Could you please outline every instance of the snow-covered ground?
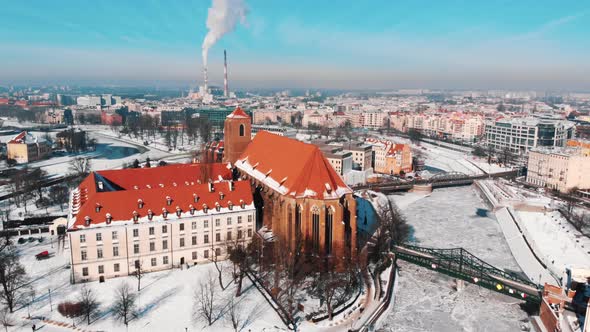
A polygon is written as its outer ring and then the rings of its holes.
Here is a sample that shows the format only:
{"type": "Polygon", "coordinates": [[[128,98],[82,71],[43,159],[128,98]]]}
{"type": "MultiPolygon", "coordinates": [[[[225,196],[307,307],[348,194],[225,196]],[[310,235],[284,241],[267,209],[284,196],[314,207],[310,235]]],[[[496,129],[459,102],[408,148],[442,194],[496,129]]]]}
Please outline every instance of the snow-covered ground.
{"type": "MultiPolygon", "coordinates": [[[[145,274],[141,281],[142,287],[137,304],[138,316],[129,323],[129,331],[186,331],[234,331],[227,319],[227,315],[217,320],[212,326],[208,326],[204,319],[193,313],[193,293],[201,281],[207,279],[210,273],[216,279],[217,272],[213,264],[204,264],[182,270],[178,269],[145,274]]],[[[56,244],[51,245],[46,237],[44,243],[27,243],[23,245],[17,245],[21,253],[21,261],[33,281],[32,285],[36,292],[36,298],[31,307],[31,315],[71,324],[72,320],[62,316],[56,310],[58,303],[76,299],[83,284],[70,285],[70,270],[67,266],[69,261],[69,251],[65,250],[46,260],[38,261],[33,256],[42,251],[56,252],[56,244]],[[51,300],[54,311],[50,310],[49,289],[51,289],[51,300]]],[[[284,329],[284,324],[256,288],[252,287],[248,279],[244,279],[244,294],[238,298],[241,316],[245,324],[244,331],[275,331],[284,329]]],[[[87,284],[96,294],[101,304],[99,317],[88,326],[82,319],[76,319],[76,325],[85,330],[102,331],[126,331],[125,325],[116,319],[110,309],[113,303],[115,289],[126,281],[135,291],[138,283],[134,277],[123,277],[108,280],[104,283],[92,282],[87,284]]],[[[13,317],[19,323],[8,331],[30,331],[33,322],[27,319],[27,308],[23,307],[16,311],[13,317]]],[[[226,310],[227,301],[235,292],[235,284],[222,292],[216,280],[216,296],[220,310],[226,310]]],[[[42,331],[65,331],[70,330],[34,321],[38,328],[43,325],[42,331]]],[[[225,282],[229,283],[229,277],[225,276],[225,282]]]]}
{"type": "MultiPolygon", "coordinates": [[[[533,250],[535,255],[545,264],[553,276],[547,278],[547,272],[539,270],[540,266],[534,266],[527,262],[519,261],[529,277],[537,282],[539,274],[546,275],[540,280],[555,283],[555,279],[559,279],[563,274],[566,267],[585,268],[590,268],[590,240],[573,227],[556,208],[562,203],[540,193],[524,189],[503,180],[487,180],[477,182],[483,193],[487,195],[496,208],[502,208],[498,211],[499,217],[503,222],[505,235],[510,236],[511,245],[516,241],[523,241],[520,237],[524,236],[528,243],[526,250],[530,250],[528,246],[533,250]],[[524,268],[523,263],[527,263],[528,268],[524,268]],[[520,229],[515,226],[515,221],[520,229]],[[510,209],[510,213],[505,209],[510,209]]],[[[526,255],[523,251],[519,249],[519,255],[526,255]]],[[[517,247],[524,247],[520,243],[517,247]]]]}
{"type": "MultiPolygon", "coordinates": [[[[381,331],[517,331],[527,318],[526,313],[517,305],[521,302],[509,297],[466,283],[464,290],[458,292],[453,289],[454,279],[424,268],[402,262],[395,303],[380,321],[381,331]]],[[[435,190],[429,195],[411,193],[391,195],[414,229],[414,236],[419,245],[440,248],[462,247],[487,262],[499,268],[512,271],[521,271],[512,255],[494,215],[490,212],[487,217],[476,216],[477,208],[488,208],[474,187],[456,187],[435,190]]]]}
{"type": "Polygon", "coordinates": [[[567,267],[572,267],[586,269],[590,269],[590,239],[580,233],[557,211],[543,213],[539,212],[516,211],[522,224],[526,229],[529,241],[534,242],[534,247],[537,254],[543,256],[548,267],[557,275],[561,276],[567,267]]]}

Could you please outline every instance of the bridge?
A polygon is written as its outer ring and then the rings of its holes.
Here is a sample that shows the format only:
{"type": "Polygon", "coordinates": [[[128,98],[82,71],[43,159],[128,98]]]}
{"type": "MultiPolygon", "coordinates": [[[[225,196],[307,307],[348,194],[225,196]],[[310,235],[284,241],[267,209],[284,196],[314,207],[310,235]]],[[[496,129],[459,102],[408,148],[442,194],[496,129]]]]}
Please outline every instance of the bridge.
{"type": "Polygon", "coordinates": [[[396,254],[396,258],[425,267],[443,274],[475,284],[499,293],[530,302],[537,303],[541,303],[541,288],[540,286],[517,274],[504,271],[493,266],[480,259],[463,248],[441,249],[429,248],[406,244],[393,246],[393,250],[396,254]]]}
{"type": "Polygon", "coordinates": [[[518,172],[517,170],[489,174],[469,175],[458,172],[451,172],[441,173],[427,179],[399,180],[388,181],[384,182],[354,186],[351,188],[354,190],[373,190],[383,192],[407,191],[411,189],[416,185],[432,185],[432,189],[448,187],[471,185],[475,180],[491,178],[506,177],[516,177],[518,172]]]}

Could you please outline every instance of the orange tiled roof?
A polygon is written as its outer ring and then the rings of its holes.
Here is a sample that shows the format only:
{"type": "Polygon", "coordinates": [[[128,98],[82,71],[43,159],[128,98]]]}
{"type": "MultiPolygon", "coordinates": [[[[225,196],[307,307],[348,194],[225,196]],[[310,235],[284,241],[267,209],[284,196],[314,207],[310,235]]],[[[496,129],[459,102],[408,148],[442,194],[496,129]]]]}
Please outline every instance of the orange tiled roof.
{"type": "Polygon", "coordinates": [[[113,222],[133,220],[133,210],[138,213],[140,218],[146,216],[149,208],[156,217],[162,215],[164,208],[173,216],[177,206],[184,212],[189,211],[192,204],[196,211],[202,211],[205,205],[210,209],[214,209],[217,203],[223,208],[227,208],[230,201],[235,206],[239,207],[242,201],[247,205],[252,204],[252,196],[249,183],[242,181],[234,182],[232,191],[230,187],[231,171],[223,164],[181,164],[150,168],[130,169],[99,171],[91,173],[77,188],[72,197],[71,206],[75,221],[69,228],[76,229],[85,225],[85,216],[89,217],[92,225],[100,224],[106,222],[106,213],[111,214],[113,222]],[[198,183],[204,175],[213,179],[219,179],[220,175],[224,182],[213,183],[214,192],[209,192],[209,183],[198,183]],[[138,200],[143,201],[143,207],[139,209],[138,200]],[[172,199],[171,204],[167,205],[167,196],[172,199]],[[196,203],[194,199],[195,194],[199,197],[196,203]],[[223,200],[220,196],[221,191],[224,195],[223,200]],[[101,207],[97,213],[97,206],[101,207]]]}
{"type": "Polygon", "coordinates": [[[125,190],[106,192],[98,192],[88,197],[85,203],[80,208],[70,229],[78,229],[86,227],[86,217],[90,218],[90,225],[94,226],[105,223],[107,213],[111,215],[113,223],[131,221],[136,212],[139,218],[146,218],[150,209],[155,217],[161,217],[165,209],[168,214],[168,218],[177,218],[175,214],[178,207],[182,213],[188,213],[193,205],[195,212],[203,213],[206,206],[210,214],[218,205],[222,208],[227,208],[231,204],[235,209],[239,209],[242,202],[246,205],[252,204],[252,196],[250,184],[246,181],[233,182],[233,190],[230,190],[230,181],[213,184],[214,191],[210,192],[207,184],[198,184],[185,186],[135,190],[125,190]],[[169,197],[171,201],[169,206],[167,201],[169,197]],[[143,204],[140,209],[139,205],[140,200],[143,204]],[[195,194],[198,198],[195,203],[195,194]],[[220,197],[223,192],[223,198],[220,197]]]}
{"type": "Polygon", "coordinates": [[[272,134],[266,131],[259,131],[248,147],[235,164],[238,168],[253,177],[263,182],[270,187],[282,194],[297,197],[312,197],[322,199],[340,197],[345,194],[352,192],[335,171],[317,146],[292,139],[272,134]]]}
{"type": "Polygon", "coordinates": [[[207,178],[218,182],[220,175],[222,179],[231,179],[231,171],[227,169],[226,164],[215,163],[210,164],[179,164],[164,166],[147,168],[112,170],[108,170],[98,171],[97,173],[113,182],[119,186],[126,190],[141,189],[149,187],[155,188],[163,186],[166,187],[185,185],[187,183],[197,183],[199,180],[203,182],[202,175],[204,171],[210,175],[207,178]]]}

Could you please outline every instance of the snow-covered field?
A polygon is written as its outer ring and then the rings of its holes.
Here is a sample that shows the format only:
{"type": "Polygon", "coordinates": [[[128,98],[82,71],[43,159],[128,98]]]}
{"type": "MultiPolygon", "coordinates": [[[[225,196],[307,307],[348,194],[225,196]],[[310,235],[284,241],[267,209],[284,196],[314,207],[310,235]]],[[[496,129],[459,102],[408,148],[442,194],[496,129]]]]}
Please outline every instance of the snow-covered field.
{"type": "MultiPolygon", "coordinates": [[[[141,281],[142,289],[138,296],[137,317],[130,322],[128,331],[234,331],[225,314],[212,325],[208,326],[204,319],[193,313],[193,293],[201,281],[207,279],[210,273],[215,279],[217,272],[213,264],[204,264],[182,270],[178,269],[145,274],[141,281]]],[[[47,238],[44,243],[27,243],[23,245],[17,245],[21,253],[21,261],[33,281],[32,285],[36,292],[36,298],[30,309],[32,317],[42,317],[72,325],[72,320],[62,316],[56,310],[58,303],[76,299],[83,284],[70,285],[70,269],[67,268],[69,251],[65,250],[46,260],[36,261],[34,255],[45,250],[56,252],[56,245],[51,246],[47,238]],[[52,312],[50,307],[49,288],[51,292],[52,312]]],[[[248,279],[244,279],[244,294],[238,298],[241,316],[244,323],[244,331],[273,331],[282,330],[284,326],[277,314],[269,305],[256,288],[252,287],[248,279]]],[[[86,284],[95,292],[101,304],[99,309],[101,313],[89,326],[81,319],[76,319],[76,326],[93,331],[126,331],[125,324],[115,319],[111,308],[113,303],[115,290],[122,283],[127,282],[135,291],[138,283],[133,276],[107,280],[103,283],[93,282],[86,284]]],[[[27,318],[27,307],[22,307],[12,316],[19,323],[8,331],[30,331],[33,323],[39,327],[43,326],[42,331],[65,331],[70,330],[43,323],[37,320],[32,321],[27,318]]],[[[220,310],[227,310],[228,299],[236,293],[234,284],[222,292],[216,280],[216,296],[220,310]]],[[[225,276],[225,282],[229,283],[229,277],[225,276]]]]}
{"type": "MultiPolygon", "coordinates": [[[[402,262],[395,303],[380,321],[382,331],[518,331],[528,315],[518,307],[518,300],[466,283],[464,290],[458,292],[453,289],[454,279],[423,268],[402,262]]],[[[472,187],[457,187],[436,190],[426,196],[414,193],[390,195],[402,210],[408,221],[414,228],[414,235],[419,245],[440,248],[462,247],[487,262],[499,268],[514,271],[521,271],[512,255],[494,215],[490,213],[488,217],[480,217],[476,215],[477,208],[488,208],[485,202],[480,198],[476,189],[472,187]]]]}

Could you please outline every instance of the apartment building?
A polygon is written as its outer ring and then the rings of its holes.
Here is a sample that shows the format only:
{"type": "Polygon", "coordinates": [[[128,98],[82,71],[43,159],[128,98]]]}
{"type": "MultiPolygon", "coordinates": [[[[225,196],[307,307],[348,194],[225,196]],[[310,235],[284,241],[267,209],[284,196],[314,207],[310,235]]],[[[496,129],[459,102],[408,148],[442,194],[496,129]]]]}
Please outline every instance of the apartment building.
{"type": "Polygon", "coordinates": [[[537,148],[530,151],[528,155],[528,159],[527,182],[537,186],[558,190],[565,193],[574,188],[581,189],[590,189],[590,174],[588,170],[590,166],[590,149],[581,147],[570,147],[568,148],[537,148]]]}
{"type": "Polygon", "coordinates": [[[406,144],[396,144],[390,141],[380,140],[372,138],[368,138],[367,143],[372,146],[374,158],[373,161],[373,167],[375,172],[378,173],[393,175],[399,175],[403,173],[407,173],[412,171],[412,154],[410,146],[406,144]]]}
{"type": "Polygon", "coordinates": [[[372,149],[371,145],[362,143],[356,143],[350,142],[348,143],[344,143],[342,146],[343,151],[351,153],[353,163],[352,168],[356,170],[364,171],[370,169],[372,166],[371,162],[372,160],[372,149]]]}
{"type": "Polygon", "coordinates": [[[42,159],[48,156],[51,152],[51,146],[49,142],[43,138],[31,134],[26,131],[23,131],[7,142],[7,158],[10,159],[16,160],[17,163],[26,163],[42,159]]]}
{"type": "Polygon", "coordinates": [[[189,264],[207,262],[214,257],[225,259],[228,244],[242,243],[246,244],[252,237],[255,230],[255,211],[249,181],[231,181],[231,171],[222,164],[190,164],[148,168],[115,170],[93,172],[72,192],[68,222],[68,234],[71,250],[72,275],[70,280],[74,283],[95,280],[100,280],[133,274],[139,269],[144,272],[158,271],[189,264]]]}

